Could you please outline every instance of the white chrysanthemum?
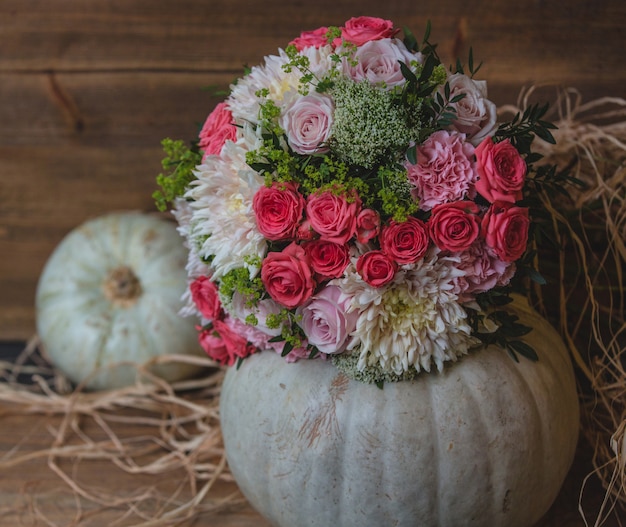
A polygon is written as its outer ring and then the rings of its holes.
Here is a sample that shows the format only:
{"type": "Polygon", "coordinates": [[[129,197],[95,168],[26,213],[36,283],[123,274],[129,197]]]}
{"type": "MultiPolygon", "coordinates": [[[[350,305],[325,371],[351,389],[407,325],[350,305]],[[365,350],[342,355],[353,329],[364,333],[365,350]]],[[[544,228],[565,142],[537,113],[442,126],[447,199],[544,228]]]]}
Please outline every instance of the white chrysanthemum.
{"type": "Polygon", "coordinates": [[[331,45],[317,47],[313,46],[310,46],[302,50],[300,54],[307,57],[309,60],[309,69],[314,75],[317,80],[321,80],[329,74],[331,69],[337,69],[341,66],[330,58],[335,52],[331,45]]]}
{"type": "MultiPolygon", "coordinates": [[[[172,212],[178,224],[177,230],[184,240],[184,245],[187,249],[187,259],[186,268],[188,285],[201,275],[205,276],[210,274],[209,267],[201,259],[198,254],[197,249],[194,243],[190,243],[191,230],[192,210],[189,202],[181,198],[177,198],[174,202],[174,206],[172,212]]],[[[191,316],[199,316],[200,314],[195,304],[192,300],[189,287],[187,287],[184,292],[181,298],[183,305],[179,312],[180,316],[186,317],[191,316]]]]}
{"type": "Polygon", "coordinates": [[[342,282],[343,291],[353,297],[353,308],[360,312],[350,349],[359,354],[358,369],[362,371],[369,367],[376,366],[400,376],[411,369],[430,371],[433,364],[441,371],[445,361],[453,361],[465,354],[476,341],[471,335],[471,328],[467,322],[467,314],[458,302],[453,279],[458,273],[451,258],[439,258],[432,254],[417,263],[400,269],[391,283],[380,288],[374,288],[365,283],[356,272],[349,272],[342,282]]]}
{"type": "MultiPolygon", "coordinates": [[[[190,243],[195,245],[200,258],[206,260],[210,259],[214,277],[219,279],[231,270],[245,265],[245,257],[263,257],[266,252],[266,241],[257,228],[252,206],[253,196],[264,182],[262,178],[245,163],[246,150],[235,143],[227,142],[220,156],[209,156],[196,169],[195,174],[197,178],[191,185],[185,196],[191,200],[192,216],[190,222],[190,243]]],[[[253,274],[259,271],[254,267],[249,267],[253,274]]]]}
{"type": "Polygon", "coordinates": [[[231,85],[231,93],[227,101],[228,106],[235,119],[251,121],[256,121],[259,113],[261,99],[256,95],[259,90],[266,89],[270,92],[268,97],[279,106],[288,92],[298,90],[301,74],[298,70],[294,69],[287,74],[282,67],[291,61],[283,50],[279,48],[279,54],[266,56],[264,64],[253,67],[248,75],[238,80],[237,84],[231,85]]]}

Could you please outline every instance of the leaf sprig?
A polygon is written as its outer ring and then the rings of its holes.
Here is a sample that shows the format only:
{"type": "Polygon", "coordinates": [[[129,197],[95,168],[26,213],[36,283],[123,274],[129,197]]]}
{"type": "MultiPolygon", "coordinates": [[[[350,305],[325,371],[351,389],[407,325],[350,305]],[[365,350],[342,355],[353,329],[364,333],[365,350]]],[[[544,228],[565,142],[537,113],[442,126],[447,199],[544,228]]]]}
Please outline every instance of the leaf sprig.
{"type": "Polygon", "coordinates": [[[201,163],[202,155],[196,142],[188,146],[183,140],[173,140],[166,137],[161,143],[166,156],[162,161],[162,167],[166,172],[160,173],[155,180],[160,187],[160,190],[156,190],[152,195],[158,210],[163,211],[167,210],[168,205],[176,199],[184,194],[190,182],[195,179],[194,170],[197,165],[201,163]]]}

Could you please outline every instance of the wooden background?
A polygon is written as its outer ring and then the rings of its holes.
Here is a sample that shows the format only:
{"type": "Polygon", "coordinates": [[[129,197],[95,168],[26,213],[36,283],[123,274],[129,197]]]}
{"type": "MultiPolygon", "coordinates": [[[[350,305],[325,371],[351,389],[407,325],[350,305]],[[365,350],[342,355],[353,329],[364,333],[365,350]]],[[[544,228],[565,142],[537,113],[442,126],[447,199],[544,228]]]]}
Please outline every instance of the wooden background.
{"type": "Polygon", "coordinates": [[[398,27],[407,26],[420,38],[428,18],[433,24],[432,40],[438,42],[442,58],[448,63],[456,56],[466,57],[471,44],[476,58],[484,61],[481,77],[488,79],[491,98],[498,104],[515,102],[521,86],[545,82],[578,88],[586,100],[605,95],[626,97],[625,43],[626,3],[621,0],[429,0],[417,1],[345,0],[285,1],[271,0],[0,0],[0,341],[24,340],[35,332],[34,297],[38,277],[50,253],[65,234],[86,219],[116,209],[154,210],[151,195],[161,159],[160,140],[165,137],[193,139],[201,122],[219,100],[213,90],[224,89],[242,73],[243,66],[256,64],[305,29],[341,24],[350,17],[365,14],[392,19],[398,27]]]}
{"type": "MultiPolygon", "coordinates": [[[[221,97],[215,95],[242,73],[243,65],[254,65],[305,29],[342,24],[348,17],[366,14],[391,19],[400,27],[409,26],[419,38],[429,18],[433,24],[432,38],[446,63],[466,55],[471,44],[476,59],[485,61],[480,76],[489,80],[490,97],[498,104],[514,103],[521,88],[537,83],[578,88],[585,101],[604,96],[626,97],[626,70],[623,56],[626,49],[626,3],[622,0],[390,0],[313,0],[25,0],[0,0],[0,347],[27,340],[35,331],[34,296],[39,274],[52,251],[65,234],[88,218],[119,209],[155,210],[151,198],[162,155],[160,144],[162,137],[193,139],[202,121],[221,97]]],[[[584,525],[577,511],[578,493],[590,461],[589,446],[581,442],[579,457],[555,506],[541,525],[547,527],[576,527],[584,525]]],[[[37,421],[9,415],[4,408],[0,450],[7,451],[24,436],[23,449],[36,449],[50,438],[32,436],[33,430],[45,435],[44,426],[37,421]]],[[[13,473],[0,475],[3,504],[15,500],[25,476],[20,466],[13,473]]],[[[266,525],[249,509],[220,520],[219,525],[266,525]]],[[[42,460],[28,468],[52,488],[59,485],[42,460]]],[[[586,494],[591,523],[603,497],[601,489],[586,494]]],[[[541,90],[547,99],[554,98],[555,88],[541,90]]],[[[122,484],[131,492],[135,481],[122,484]]]]}

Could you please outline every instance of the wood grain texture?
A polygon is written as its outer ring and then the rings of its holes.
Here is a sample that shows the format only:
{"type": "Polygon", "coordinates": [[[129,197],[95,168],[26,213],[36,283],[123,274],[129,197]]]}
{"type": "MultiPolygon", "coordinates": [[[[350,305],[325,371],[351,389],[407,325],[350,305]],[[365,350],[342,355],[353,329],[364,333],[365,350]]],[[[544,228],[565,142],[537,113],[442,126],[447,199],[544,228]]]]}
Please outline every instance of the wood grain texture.
{"type": "MultiPolygon", "coordinates": [[[[193,139],[201,122],[220,99],[215,90],[224,90],[242,71],[243,66],[256,64],[305,29],[343,23],[348,17],[364,14],[392,19],[398,27],[409,26],[420,37],[428,19],[434,24],[431,40],[437,42],[444,63],[467,55],[470,44],[484,64],[480,75],[489,80],[490,96],[497,104],[514,102],[522,86],[540,82],[576,87],[586,100],[606,95],[626,97],[626,70],[622,66],[626,5],[620,0],[572,0],[566,3],[537,0],[521,2],[438,0],[387,2],[318,0],[312,8],[310,2],[273,0],[91,0],[4,0],[0,4],[0,240],[0,340],[26,339],[35,331],[34,296],[39,274],[54,247],[70,229],[103,212],[122,209],[155,210],[150,197],[161,158],[160,140],[165,137],[193,139]]],[[[547,89],[544,97],[554,98],[554,89],[547,89]]]]}

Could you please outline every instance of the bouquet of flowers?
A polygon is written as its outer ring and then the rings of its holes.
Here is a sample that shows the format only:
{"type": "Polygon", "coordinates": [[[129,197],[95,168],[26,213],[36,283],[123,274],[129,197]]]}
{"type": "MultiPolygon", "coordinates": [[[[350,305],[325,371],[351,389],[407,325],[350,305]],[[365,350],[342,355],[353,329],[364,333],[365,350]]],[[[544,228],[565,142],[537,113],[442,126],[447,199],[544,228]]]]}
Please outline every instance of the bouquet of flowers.
{"type": "Polygon", "coordinates": [[[210,357],[230,366],[261,350],[274,350],[289,360],[327,359],[354,378],[372,382],[406,379],[453,361],[484,343],[500,342],[517,361],[518,354],[534,359],[534,350],[517,338],[529,330],[503,308],[514,289],[542,279],[533,266],[533,246],[542,214],[538,193],[547,186],[559,187],[563,178],[551,167],[538,163],[541,157],[530,149],[535,135],[552,143],[551,124],[541,119],[548,107],[532,106],[509,122],[498,124],[495,104],[488,99],[486,82],[475,78],[477,70],[470,50],[468,63],[445,68],[429,38],[429,25],[421,43],[406,29],[401,33],[389,20],[356,16],[340,27],[324,27],[304,33],[232,84],[229,96],[209,114],[196,142],[189,146],[180,141],[165,140],[167,174],[158,175],[161,190],[154,195],[162,210],[171,202],[189,253],[185,315],[199,316],[199,341],[210,357]]]}

